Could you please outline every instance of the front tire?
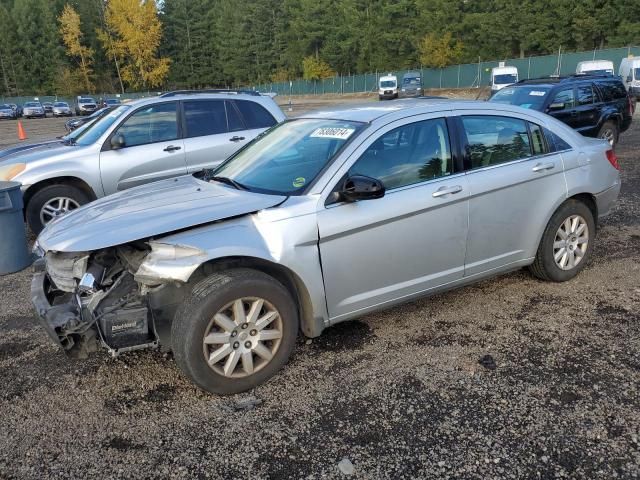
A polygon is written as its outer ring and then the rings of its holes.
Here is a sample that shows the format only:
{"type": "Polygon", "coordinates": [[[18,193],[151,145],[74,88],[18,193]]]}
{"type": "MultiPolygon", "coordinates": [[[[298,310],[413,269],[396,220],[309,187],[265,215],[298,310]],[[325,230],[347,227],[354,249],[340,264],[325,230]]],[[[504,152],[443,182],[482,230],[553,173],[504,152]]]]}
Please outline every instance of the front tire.
{"type": "Polygon", "coordinates": [[[172,347],[177,365],[199,387],[209,392],[224,395],[242,392],[256,387],[271,378],[287,361],[294,347],[299,327],[299,322],[296,305],[285,287],[275,279],[261,272],[249,269],[233,269],[213,274],[196,284],[191,293],[177,311],[172,326],[172,347]]]}
{"type": "Polygon", "coordinates": [[[534,262],[530,267],[530,271],[537,277],[545,281],[562,282],[572,279],[585,267],[592,253],[596,230],[593,214],[585,204],[577,200],[570,199],[559,207],[550,220],[546,228],[539,246],[534,262]]]}
{"type": "Polygon", "coordinates": [[[89,197],[85,192],[74,186],[58,184],[44,187],[33,195],[28,202],[26,209],[26,219],[29,226],[33,233],[38,235],[50,221],[91,201],[89,197]]]}

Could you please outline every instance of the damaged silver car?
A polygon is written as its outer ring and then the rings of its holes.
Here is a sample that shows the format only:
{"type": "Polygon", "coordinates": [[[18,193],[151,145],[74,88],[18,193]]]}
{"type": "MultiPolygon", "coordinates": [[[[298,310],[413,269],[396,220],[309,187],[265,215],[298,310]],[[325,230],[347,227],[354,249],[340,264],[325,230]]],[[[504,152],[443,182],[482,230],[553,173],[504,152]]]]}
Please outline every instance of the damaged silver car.
{"type": "Polygon", "coordinates": [[[436,293],[526,266],[539,278],[557,282],[572,279],[586,264],[593,249],[598,219],[609,212],[620,190],[617,158],[606,142],[583,137],[547,115],[514,107],[472,102],[409,100],[383,106],[370,104],[343,110],[316,112],[273,127],[215,169],[141,186],[98,200],[51,222],[38,238],[35,249],[40,255],[32,285],[32,298],[38,318],[52,339],[71,356],[84,357],[102,346],[114,355],[137,349],[163,347],[172,350],[178,366],[199,386],[211,392],[227,394],[248,390],[267,380],[287,362],[300,331],[307,337],[318,337],[327,326],[425,295],[436,293]]]}

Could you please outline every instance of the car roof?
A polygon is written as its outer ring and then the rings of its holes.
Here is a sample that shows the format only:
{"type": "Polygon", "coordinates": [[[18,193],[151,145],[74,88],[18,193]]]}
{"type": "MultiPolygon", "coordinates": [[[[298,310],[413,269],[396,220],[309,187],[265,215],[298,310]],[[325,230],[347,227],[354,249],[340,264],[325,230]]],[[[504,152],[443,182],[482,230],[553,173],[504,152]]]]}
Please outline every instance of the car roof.
{"type": "Polygon", "coordinates": [[[125,105],[138,106],[170,101],[183,100],[206,99],[221,99],[236,100],[240,99],[249,100],[256,102],[263,102],[274,101],[269,95],[260,95],[237,93],[177,93],[169,96],[158,96],[148,97],[128,102],[125,105]]]}
{"type": "MultiPolygon", "coordinates": [[[[373,102],[357,104],[338,105],[305,113],[295,118],[322,119],[332,119],[367,123],[371,123],[385,116],[402,118],[415,115],[446,111],[459,110],[499,111],[522,114],[525,110],[519,107],[506,104],[490,103],[483,101],[429,98],[418,98],[416,99],[407,99],[384,102],[373,102]]],[[[526,110],[527,115],[537,116],[535,111],[526,110]]]]}
{"type": "Polygon", "coordinates": [[[554,86],[573,82],[588,81],[592,81],[596,80],[601,81],[615,81],[620,79],[613,75],[600,75],[578,74],[573,75],[556,77],[546,77],[531,79],[524,79],[511,86],[526,85],[541,85],[554,86]]]}

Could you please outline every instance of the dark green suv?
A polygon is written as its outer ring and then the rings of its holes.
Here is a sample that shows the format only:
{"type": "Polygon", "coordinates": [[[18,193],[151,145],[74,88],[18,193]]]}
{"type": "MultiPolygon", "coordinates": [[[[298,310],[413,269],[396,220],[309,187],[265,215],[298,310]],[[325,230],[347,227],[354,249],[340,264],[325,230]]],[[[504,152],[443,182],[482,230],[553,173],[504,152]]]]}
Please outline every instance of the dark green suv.
{"type": "Polygon", "coordinates": [[[489,101],[514,105],[545,112],[570,126],[585,136],[606,139],[612,146],[616,144],[620,134],[629,128],[635,107],[619,77],[608,75],[573,75],[566,77],[554,77],[523,80],[513,85],[504,88],[491,97],[489,101]]]}

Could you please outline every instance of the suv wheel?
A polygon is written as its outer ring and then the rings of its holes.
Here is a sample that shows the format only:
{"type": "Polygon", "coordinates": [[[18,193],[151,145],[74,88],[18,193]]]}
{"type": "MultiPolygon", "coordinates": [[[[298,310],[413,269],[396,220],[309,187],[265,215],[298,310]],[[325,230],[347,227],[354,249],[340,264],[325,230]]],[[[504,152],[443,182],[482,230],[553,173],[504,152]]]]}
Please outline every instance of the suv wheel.
{"type": "Polygon", "coordinates": [[[606,121],[599,130],[598,134],[598,138],[600,138],[608,141],[608,142],[612,147],[615,146],[618,141],[619,133],[617,125],[612,121],[606,121]]]}
{"type": "Polygon", "coordinates": [[[213,274],[196,284],[191,293],[177,311],[172,326],[172,346],[176,362],[183,372],[204,390],[219,394],[231,394],[249,390],[266,381],[286,363],[295,345],[299,322],[295,304],[286,288],[273,278],[260,272],[248,269],[234,269],[213,274]]]}
{"type": "Polygon", "coordinates": [[[569,200],[559,207],[550,220],[546,228],[539,246],[534,263],[530,267],[531,272],[538,278],[548,281],[561,282],[569,280],[577,275],[585,266],[591,254],[596,231],[593,215],[590,209],[582,202],[575,200],[569,200]]]}
{"type": "Polygon", "coordinates": [[[33,195],[26,206],[26,219],[33,233],[38,235],[50,221],[75,209],[91,201],[88,195],[77,187],[59,184],[57,185],[51,185],[43,188],[33,195]]]}

